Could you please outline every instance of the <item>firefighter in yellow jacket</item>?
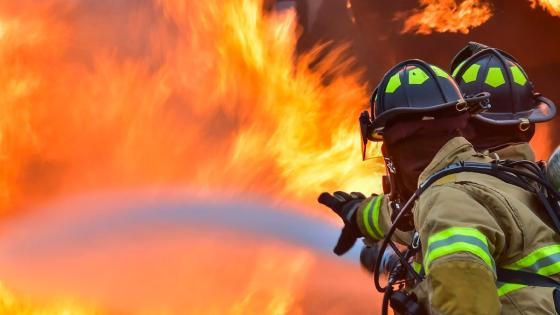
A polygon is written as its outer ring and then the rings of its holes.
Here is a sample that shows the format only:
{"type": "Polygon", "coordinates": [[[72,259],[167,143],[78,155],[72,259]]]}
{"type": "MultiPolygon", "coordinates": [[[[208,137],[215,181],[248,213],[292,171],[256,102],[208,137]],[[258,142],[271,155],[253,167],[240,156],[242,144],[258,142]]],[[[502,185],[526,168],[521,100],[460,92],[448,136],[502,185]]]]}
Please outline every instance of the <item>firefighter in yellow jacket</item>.
{"type": "MultiPolygon", "coordinates": [[[[461,91],[465,95],[476,95],[482,92],[487,92],[491,94],[491,108],[485,112],[472,117],[463,132],[464,137],[472,144],[478,152],[482,152],[496,159],[509,160],[522,160],[535,161],[535,154],[529,143],[535,132],[535,124],[551,120],[557,114],[554,104],[550,101],[533,92],[532,84],[524,70],[514,57],[506,52],[475,42],[470,42],[452,60],[450,70],[461,91]]],[[[381,230],[386,231],[390,225],[390,212],[387,200],[380,200],[379,212],[381,216],[379,226],[381,230]]],[[[366,233],[366,242],[371,244],[378,240],[372,229],[368,229],[364,219],[358,219],[362,228],[366,233]]],[[[362,203],[359,213],[363,214],[367,210],[366,217],[373,214],[367,206],[370,200],[378,196],[374,196],[362,203]]],[[[370,256],[368,261],[364,263],[365,267],[372,269],[370,256]]],[[[401,239],[407,237],[400,234],[401,239]]],[[[376,253],[375,249],[370,250],[376,253]]]]}
{"type": "MultiPolygon", "coordinates": [[[[555,288],[497,282],[496,269],[521,270],[531,273],[555,277],[560,273],[560,239],[542,215],[541,206],[531,193],[490,175],[463,172],[442,178],[424,192],[417,201],[410,221],[400,227],[402,231],[412,228],[419,232],[422,247],[416,261],[425,271],[426,279],[413,290],[429,314],[557,314],[554,298],[555,288]]],[[[372,108],[374,119],[368,137],[372,140],[383,140],[385,148],[385,157],[399,191],[398,197],[405,200],[412,195],[418,185],[438,171],[459,161],[488,162],[492,159],[476,152],[469,142],[461,136],[469,120],[469,99],[465,101],[453,80],[442,70],[419,61],[408,61],[400,64],[389,71],[374,93],[372,108]]],[[[335,250],[338,255],[349,249],[357,237],[368,236],[377,239],[383,238],[389,221],[381,203],[394,202],[393,198],[374,198],[368,202],[363,211],[355,211],[364,198],[360,194],[336,192],[333,196],[323,193],[319,199],[343,218],[345,226],[335,250]]],[[[536,110],[528,112],[529,117],[546,116],[550,104],[544,101],[536,110]]]]}

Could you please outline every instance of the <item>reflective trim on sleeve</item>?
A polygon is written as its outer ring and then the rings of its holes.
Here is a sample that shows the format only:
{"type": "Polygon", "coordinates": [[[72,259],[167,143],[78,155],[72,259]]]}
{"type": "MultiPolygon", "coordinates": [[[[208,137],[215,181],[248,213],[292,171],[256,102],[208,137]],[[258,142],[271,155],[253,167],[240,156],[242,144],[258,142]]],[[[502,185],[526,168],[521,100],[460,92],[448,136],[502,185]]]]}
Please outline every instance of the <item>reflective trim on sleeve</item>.
{"type": "Polygon", "coordinates": [[[526,285],[518,284],[501,283],[497,283],[498,285],[498,296],[500,296],[500,297],[504,295],[522,288],[527,287],[526,285]]]}
{"type": "MultiPolygon", "coordinates": [[[[512,264],[504,266],[505,269],[518,270],[539,274],[545,276],[552,276],[560,273],[560,245],[550,245],[548,246],[542,247],[534,251],[525,257],[512,264]]],[[[525,287],[525,285],[515,284],[503,283],[498,285],[498,292],[500,296],[525,287]]]]}
{"type": "Polygon", "coordinates": [[[538,249],[515,263],[505,266],[506,269],[521,270],[531,272],[536,272],[543,275],[552,275],[560,272],[560,245],[550,245],[538,249]]]}
{"type": "Polygon", "coordinates": [[[383,196],[378,196],[370,201],[367,205],[363,212],[363,219],[364,225],[370,237],[376,240],[380,240],[384,238],[384,234],[380,228],[379,223],[379,219],[382,197],[383,196]]]}
{"type": "Polygon", "coordinates": [[[461,252],[466,252],[475,255],[483,261],[495,272],[495,263],[493,258],[489,251],[486,236],[474,228],[453,227],[437,233],[429,237],[428,244],[424,266],[426,269],[426,273],[429,273],[430,266],[433,261],[441,257],[461,252]]]}

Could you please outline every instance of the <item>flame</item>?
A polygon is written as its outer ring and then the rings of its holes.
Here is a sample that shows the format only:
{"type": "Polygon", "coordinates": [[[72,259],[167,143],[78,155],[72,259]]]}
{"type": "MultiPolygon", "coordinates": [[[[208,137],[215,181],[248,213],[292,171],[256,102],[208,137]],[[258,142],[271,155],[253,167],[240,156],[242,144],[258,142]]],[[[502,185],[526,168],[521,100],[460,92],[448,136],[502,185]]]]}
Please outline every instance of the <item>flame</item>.
{"type": "Polygon", "coordinates": [[[73,302],[65,301],[59,301],[53,304],[44,306],[36,306],[41,303],[37,303],[32,301],[24,301],[21,297],[17,296],[4,285],[5,284],[0,283],[0,314],[5,315],[11,315],[15,314],[22,315],[93,315],[102,314],[95,310],[79,305],[73,302]]]}
{"type": "MultiPolygon", "coordinates": [[[[271,246],[260,254],[256,261],[246,263],[255,267],[248,279],[244,279],[248,284],[237,284],[238,296],[233,297],[233,303],[229,305],[223,305],[227,298],[213,294],[202,297],[204,301],[193,301],[183,310],[189,313],[222,314],[236,315],[241,314],[302,314],[295,298],[299,295],[298,288],[305,277],[313,261],[312,256],[303,250],[290,252],[291,260],[285,263],[285,248],[271,246]]],[[[108,312],[103,312],[76,302],[62,299],[51,299],[56,302],[42,302],[16,295],[0,282],[0,315],[91,315],[112,314],[108,312]]],[[[125,314],[154,314],[157,312],[148,312],[140,310],[131,311],[130,306],[125,314]]],[[[220,284],[216,283],[213,287],[223,294],[224,288],[220,288],[220,284]]],[[[127,295],[122,292],[113,292],[122,299],[127,295]]],[[[165,311],[156,314],[172,314],[177,313],[165,311]]],[[[194,269],[201,273],[201,267],[194,269]]],[[[126,303],[131,303],[133,299],[129,299],[126,303]]],[[[202,290],[201,286],[195,289],[202,290]]]]}
{"type": "MultiPolygon", "coordinates": [[[[217,198],[253,194],[265,195],[273,200],[314,200],[320,191],[338,189],[368,192],[380,188],[373,177],[383,171],[381,166],[361,163],[357,119],[359,112],[367,107],[367,92],[359,73],[348,71],[353,60],[343,59],[345,48],[324,45],[298,56],[295,50],[298,32],[295,11],[263,13],[262,0],[215,0],[207,1],[157,0],[117,5],[112,1],[23,0],[0,2],[0,138],[0,213],[14,213],[55,198],[99,190],[179,186],[192,192],[217,198]]],[[[273,248],[267,259],[246,264],[254,269],[254,280],[241,291],[243,297],[217,310],[215,314],[255,313],[298,313],[294,292],[307,272],[310,259],[306,253],[291,255],[293,261],[273,260],[279,249],[273,248]],[[277,285],[275,289],[262,296],[261,283],[277,285]]],[[[25,300],[6,291],[1,293],[8,314],[90,314],[85,308],[65,304],[45,305],[25,300]]],[[[209,315],[221,296],[200,307],[209,315]]],[[[201,280],[200,274],[192,274],[191,281],[201,280]]]]}
{"type": "Polygon", "coordinates": [[[361,162],[357,114],[367,106],[367,94],[359,74],[348,71],[352,61],[341,57],[345,49],[320,46],[301,56],[296,56],[297,29],[295,11],[264,14],[261,0],[196,1],[158,0],[132,8],[121,7],[119,19],[109,19],[91,8],[108,4],[91,4],[86,1],[48,0],[38,4],[34,1],[0,2],[0,82],[4,88],[0,92],[0,150],[2,161],[0,168],[0,209],[4,212],[55,196],[94,190],[142,186],[179,185],[200,193],[237,194],[247,192],[269,195],[279,200],[286,197],[312,200],[320,191],[340,189],[370,192],[380,187],[372,175],[382,173],[382,167],[361,162]],[[332,51],[317,63],[327,48],[332,51]]]}
{"type": "Polygon", "coordinates": [[[479,0],[466,0],[462,1],[458,4],[456,0],[420,0],[421,9],[417,9],[410,12],[402,12],[396,15],[396,19],[406,19],[401,33],[415,32],[417,34],[429,35],[433,32],[447,32],[468,34],[470,30],[483,24],[492,17],[492,10],[489,3],[479,0]]]}
{"type": "Polygon", "coordinates": [[[548,12],[553,16],[560,16],[560,0],[530,0],[531,4],[531,6],[534,10],[537,6],[539,6],[543,9],[548,12]]]}

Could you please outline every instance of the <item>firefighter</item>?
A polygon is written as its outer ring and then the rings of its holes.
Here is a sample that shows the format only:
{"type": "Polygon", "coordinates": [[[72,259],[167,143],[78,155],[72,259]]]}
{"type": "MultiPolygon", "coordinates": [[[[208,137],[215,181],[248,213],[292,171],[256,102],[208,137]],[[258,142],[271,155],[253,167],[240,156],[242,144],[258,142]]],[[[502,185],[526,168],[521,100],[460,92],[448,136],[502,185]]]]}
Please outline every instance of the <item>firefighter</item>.
{"type": "MultiPolygon", "coordinates": [[[[450,67],[452,75],[458,84],[461,91],[464,95],[475,95],[485,91],[491,94],[491,108],[483,113],[473,116],[463,131],[464,136],[472,143],[477,151],[490,154],[494,159],[535,161],[535,154],[529,143],[535,132],[535,124],[548,121],[554,118],[556,111],[554,103],[533,91],[533,86],[526,73],[518,62],[509,53],[475,42],[470,42],[453,59],[450,67]]],[[[365,267],[371,270],[372,255],[376,254],[376,249],[364,249],[362,262],[365,267]]],[[[387,204],[380,199],[382,219],[387,220],[390,210],[383,207],[387,204]]],[[[366,243],[370,244],[376,240],[375,236],[368,234],[366,243]]],[[[363,213],[366,209],[367,201],[360,208],[359,213],[363,213]]],[[[381,229],[387,229],[389,225],[381,223],[381,229]]]]}
{"type": "MultiPolygon", "coordinates": [[[[424,270],[426,278],[412,291],[429,314],[557,314],[555,287],[550,287],[497,282],[497,269],[519,270],[556,278],[560,272],[560,237],[539,216],[540,205],[532,193],[485,174],[462,172],[441,179],[424,191],[415,204],[410,222],[399,228],[406,230],[411,227],[420,234],[421,251],[416,258],[417,264],[424,270]]],[[[413,60],[401,63],[390,70],[379,85],[372,99],[373,122],[368,130],[370,140],[383,141],[385,159],[401,198],[405,201],[428,177],[452,164],[461,161],[488,163],[492,159],[478,152],[461,134],[470,120],[471,104],[477,104],[476,98],[463,98],[455,82],[445,71],[421,61],[413,60]]],[[[356,193],[348,194],[337,192],[333,195],[324,192],[318,200],[341,216],[345,224],[335,251],[338,255],[350,248],[357,237],[383,238],[387,227],[391,198],[370,198],[362,212],[357,210],[364,201],[364,196],[356,193]]]]}

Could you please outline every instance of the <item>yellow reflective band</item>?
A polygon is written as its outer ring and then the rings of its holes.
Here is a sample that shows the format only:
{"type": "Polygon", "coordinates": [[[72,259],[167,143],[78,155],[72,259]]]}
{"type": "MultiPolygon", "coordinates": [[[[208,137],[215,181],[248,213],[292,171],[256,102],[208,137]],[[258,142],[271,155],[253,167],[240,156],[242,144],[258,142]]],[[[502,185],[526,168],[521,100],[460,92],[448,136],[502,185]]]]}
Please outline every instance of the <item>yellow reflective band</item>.
{"type": "Polygon", "coordinates": [[[427,251],[424,266],[427,274],[429,271],[429,267],[433,261],[441,257],[461,252],[465,252],[470,253],[476,256],[486,263],[492,270],[495,270],[495,262],[489,251],[486,237],[476,229],[472,228],[454,227],[437,233],[430,237],[429,236],[427,251]]]}
{"type": "MultiPolygon", "coordinates": [[[[550,245],[538,249],[515,263],[505,266],[503,268],[514,270],[521,270],[527,272],[536,273],[545,276],[551,276],[560,273],[560,245],[550,245]]],[[[525,287],[524,285],[512,284],[505,284],[499,287],[498,292],[500,296],[519,289],[525,287]]]]}
{"type": "Polygon", "coordinates": [[[498,294],[500,297],[513,291],[526,287],[526,285],[518,284],[504,284],[498,288],[498,294]]]}
{"type": "Polygon", "coordinates": [[[505,266],[504,268],[516,270],[528,268],[532,266],[540,260],[552,255],[560,253],[560,245],[550,245],[538,249],[534,251],[530,254],[518,261],[512,264],[505,266]]]}
{"type": "Polygon", "coordinates": [[[457,227],[453,227],[442,231],[435,234],[429,237],[428,246],[435,242],[443,240],[449,238],[449,237],[458,235],[469,236],[476,238],[483,242],[486,246],[488,245],[487,241],[486,236],[476,229],[475,228],[457,227]]]}
{"type": "Polygon", "coordinates": [[[373,227],[374,226],[373,222],[370,222],[372,209],[373,204],[374,204],[379,197],[376,198],[371,200],[370,200],[363,212],[362,219],[363,219],[363,223],[368,233],[373,239],[378,240],[382,239],[383,237],[378,234],[374,232],[373,227]]]}
{"type": "Polygon", "coordinates": [[[373,217],[374,227],[376,231],[380,237],[380,239],[384,238],[384,234],[380,227],[379,222],[380,212],[383,195],[379,195],[379,196],[375,198],[375,203],[373,211],[373,217]]]}
{"type": "Polygon", "coordinates": [[[449,245],[440,247],[430,251],[428,255],[424,264],[426,267],[426,273],[429,273],[430,266],[433,261],[441,257],[461,252],[465,252],[470,253],[478,257],[485,262],[488,266],[494,270],[494,264],[493,259],[485,249],[483,249],[476,245],[470,243],[464,242],[456,242],[449,245]]]}
{"type": "Polygon", "coordinates": [[[560,273],[560,261],[558,261],[554,263],[545,267],[543,267],[537,270],[537,273],[541,275],[548,276],[554,275],[560,273]]]}

